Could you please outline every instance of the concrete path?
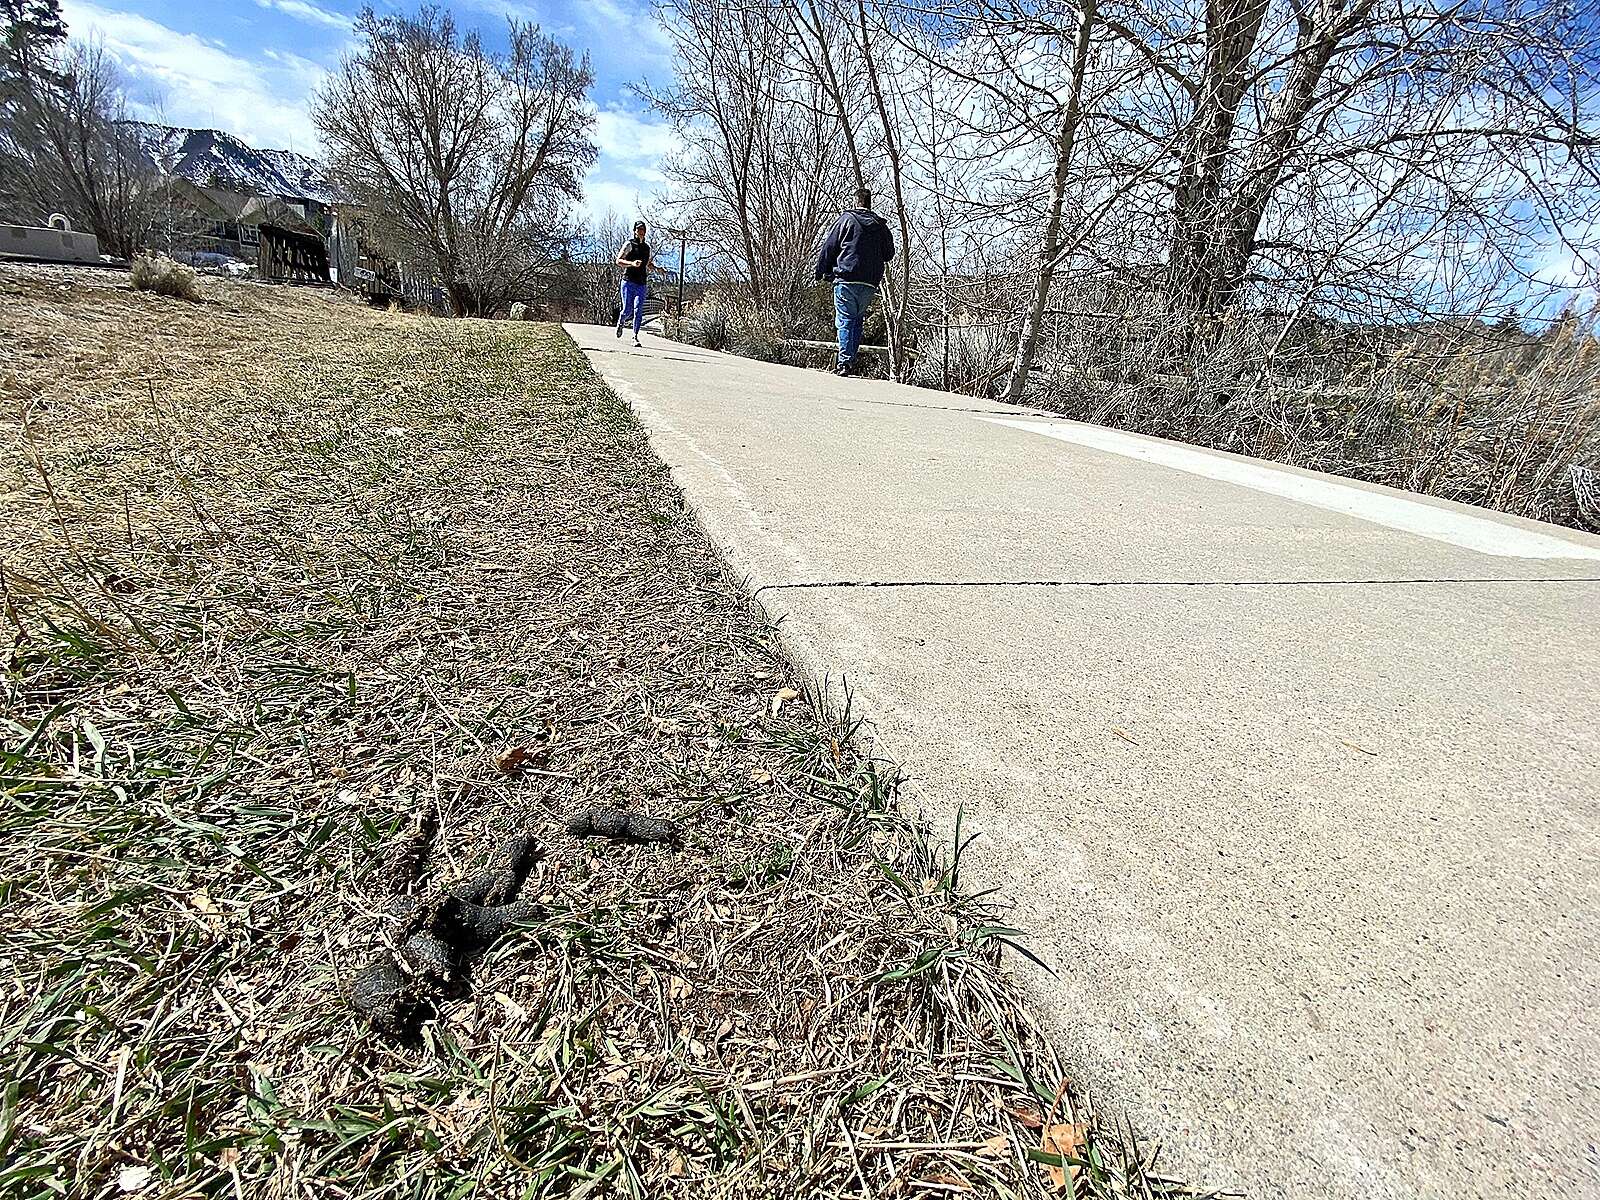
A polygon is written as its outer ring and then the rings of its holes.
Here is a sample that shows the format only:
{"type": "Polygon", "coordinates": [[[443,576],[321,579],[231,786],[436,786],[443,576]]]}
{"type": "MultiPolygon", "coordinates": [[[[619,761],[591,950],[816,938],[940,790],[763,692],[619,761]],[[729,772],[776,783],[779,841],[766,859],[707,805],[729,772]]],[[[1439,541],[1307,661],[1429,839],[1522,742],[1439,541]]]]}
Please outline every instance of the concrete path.
{"type": "Polygon", "coordinates": [[[972,885],[1000,885],[1055,974],[1025,973],[1082,1082],[1164,1142],[1168,1164],[1209,1184],[1240,1186],[1256,1197],[1596,1197],[1600,1184],[1600,538],[1378,488],[917,389],[748,362],[650,338],[639,352],[597,327],[569,329],[610,385],[634,407],[704,523],[776,618],[809,670],[848,678],[885,751],[915,775],[914,801],[947,831],[958,805],[976,832],[972,885]]]}

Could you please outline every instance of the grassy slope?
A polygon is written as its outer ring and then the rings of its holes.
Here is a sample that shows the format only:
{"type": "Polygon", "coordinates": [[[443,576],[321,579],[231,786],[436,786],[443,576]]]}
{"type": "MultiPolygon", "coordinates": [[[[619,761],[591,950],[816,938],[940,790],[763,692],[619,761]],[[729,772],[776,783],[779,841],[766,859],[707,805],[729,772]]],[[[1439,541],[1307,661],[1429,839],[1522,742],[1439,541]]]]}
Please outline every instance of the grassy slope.
{"type": "MultiPolygon", "coordinates": [[[[6,633],[0,733],[0,1063],[0,1195],[559,1195],[1034,1194],[1050,1185],[1038,1126],[1085,1120],[1057,1091],[1058,1071],[994,963],[1003,936],[892,807],[892,784],[851,754],[848,730],[798,700],[776,703],[788,664],[693,522],[629,416],[557,329],[380,314],[322,294],[209,282],[200,305],[131,293],[116,275],[7,270],[0,277],[7,405],[0,482],[6,633]],[[547,851],[530,886],[542,915],[474,966],[472,994],[444,1006],[421,1051],[388,1046],[360,1029],[341,996],[347,979],[386,934],[383,852],[430,803],[442,813],[432,880],[472,870],[511,827],[532,827],[547,851]],[[690,831],[683,849],[595,847],[564,834],[561,817],[591,799],[684,818],[690,831]],[[542,738],[553,748],[540,774],[499,776],[493,752],[542,738]]],[[[1120,1193],[1139,1172],[1119,1145],[1092,1137],[1080,1192],[1120,1193]]]]}

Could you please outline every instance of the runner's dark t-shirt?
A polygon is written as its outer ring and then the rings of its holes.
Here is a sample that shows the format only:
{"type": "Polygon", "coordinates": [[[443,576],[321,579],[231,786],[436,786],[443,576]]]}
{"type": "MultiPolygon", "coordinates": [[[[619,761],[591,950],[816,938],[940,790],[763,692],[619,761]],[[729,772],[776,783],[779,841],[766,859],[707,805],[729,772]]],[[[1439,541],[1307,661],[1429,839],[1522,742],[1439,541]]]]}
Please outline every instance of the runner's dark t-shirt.
{"type": "Polygon", "coordinates": [[[650,261],[651,249],[648,243],[636,238],[629,240],[623,248],[622,259],[626,261],[639,261],[642,265],[637,267],[629,266],[624,268],[624,278],[631,283],[644,285],[647,281],[647,269],[650,261]]]}

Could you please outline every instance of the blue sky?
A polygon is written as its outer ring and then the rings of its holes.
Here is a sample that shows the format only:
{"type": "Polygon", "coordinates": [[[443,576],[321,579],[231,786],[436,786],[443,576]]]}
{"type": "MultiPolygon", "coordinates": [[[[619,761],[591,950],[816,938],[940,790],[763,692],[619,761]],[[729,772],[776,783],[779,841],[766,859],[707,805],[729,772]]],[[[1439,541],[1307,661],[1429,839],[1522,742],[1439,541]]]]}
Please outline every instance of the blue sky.
{"type": "MultiPolygon", "coordinates": [[[[124,68],[138,114],[174,125],[223,129],[258,147],[317,151],[317,137],[308,112],[309,99],[325,73],[352,44],[350,26],[362,0],[62,0],[71,36],[100,40],[124,68]]],[[[460,27],[481,29],[487,40],[498,40],[508,16],[538,22],[549,34],[590,55],[596,78],[592,96],[598,111],[595,135],[602,155],[585,183],[584,211],[597,217],[612,209],[625,218],[660,190],[658,163],[671,144],[670,133],[628,89],[640,80],[665,81],[671,70],[671,53],[644,0],[474,0],[450,5],[460,27]]],[[[372,0],[377,11],[416,7],[372,0]]]]}

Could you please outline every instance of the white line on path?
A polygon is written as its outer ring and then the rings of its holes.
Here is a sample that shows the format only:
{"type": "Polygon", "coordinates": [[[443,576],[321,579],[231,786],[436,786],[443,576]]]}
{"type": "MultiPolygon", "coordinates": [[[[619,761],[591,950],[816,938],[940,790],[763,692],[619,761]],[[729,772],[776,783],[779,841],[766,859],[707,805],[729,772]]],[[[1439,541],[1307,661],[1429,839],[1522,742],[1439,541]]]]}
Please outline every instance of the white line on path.
{"type": "Polygon", "coordinates": [[[1600,547],[1485,517],[1480,517],[1382,491],[1375,491],[1285,469],[1263,462],[1243,461],[1217,453],[1086,424],[979,417],[986,422],[1011,427],[1099,450],[1248,488],[1472,550],[1501,557],[1587,559],[1600,560],[1600,547]]]}

